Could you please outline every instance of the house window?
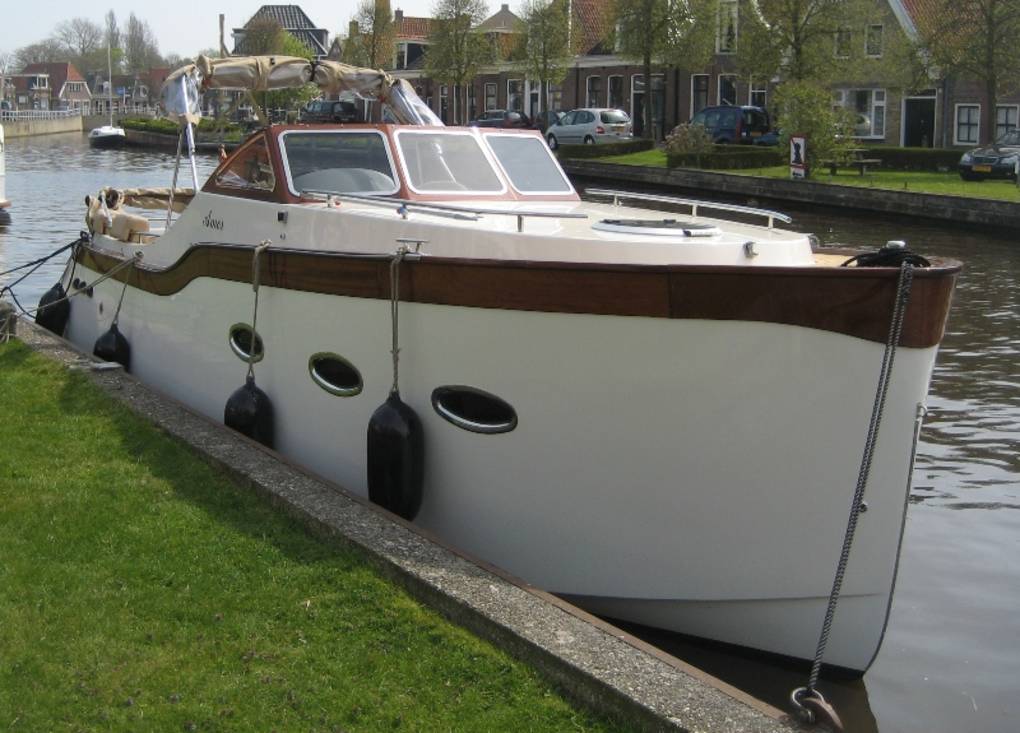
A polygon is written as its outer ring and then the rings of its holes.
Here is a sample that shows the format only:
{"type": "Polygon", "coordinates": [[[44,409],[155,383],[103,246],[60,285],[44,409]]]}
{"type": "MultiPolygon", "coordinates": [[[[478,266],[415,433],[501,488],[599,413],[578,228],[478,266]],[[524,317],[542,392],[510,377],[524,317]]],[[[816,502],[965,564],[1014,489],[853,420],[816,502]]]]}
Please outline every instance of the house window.
{"type": "Polygon", "coordinates": [[[497,109],[497,83],[484,83],[484,91],[485,111],[497,109]]]}
{"type": "Polygon", "coordinates": [[[1018,111],[1020,111],[1020,105],[997,105],[996,111],[995,140],[1002,135],[1018,126],[1018,111]]]}
{"type": "Polygon", "coordinates": [[[881,89],[853,89],[851,90],[837,90],[833,95],[834,107],[849,107],[853,114],[854,136],[858,138],[885,138],[886,91],[881,89]]]}
{"type": "Polygon", "coordinates": [[[624,105],[624,76],[614,75],[608,77],[608,107],[622,109],[624,105]]]}
{"type": "Polygon", "coordinates": [[[834,43],[834,56],[837,58],[848,58],[850,54],[852,35],[850,29],[841,29],[835,32],[834,43]]]}
{"type": "Polygon", "coordinates": [[[760,107],[764,109],[767,105],[767,83],[765,80],[752,77],[749,82],[749,92],[748,101],[750,105],[760,107]]]}
{"type": "Polygon", "coordinates": [[[737,104],[737,98],[736,83],[737,79],[736,75],[722,74],[718,76],[719,91],[719,104],[728,105],[733,105],[737,104]]]}
{"type": "Polygon", "coordinates": [[[549,83],[547,90],[548,94],[547,109],[555,111],[562,109],[562,89],[560,85],[549,83]]]}
{"type": "Polygon", "coordinates": [[[448,85],[441,85],[439,90],[440,110],[439,115],[442,121],[445,123],[449,122],[448,117],[448,85]]]}
{"type": "Polygon", "coordinates": [[[865,53],[868,58],[878,58],[882,56],[883,50],[883,25],[879,24],[874,24],[867,27],[865,46],[865,53]]]}
{"type": "MultiPolygon", "coordinates": [[[[665,115],[665,79],[663,74],[652,74],[651,83],[652,138],[661,140],[663,132],[665,115]]],[[[639,136],[645,133],[644,104],[645,85],[643,75],[632,75],[632,82],[631,103],[634,134],[639,136]]]]}
{"type": "Polygon", "coordinates": [[[734,0],[721,0],[718,7],[717,52],[723,54],[731,54],[736,52],[738,28],[738,2],[734,0]]]}
{"type": "Polygon", "coordinates": [[[691,118],[700,110],[708,106],[709,102],[709,87],[710,79],[709,75],[701,74],[697,74],[691,76],[691,118]]]}
{"type": "Polygon", "coordinates": [[[467,84],[467,95],[468,117],[471,120],[476,119],[478,115],[476,93],[476,89],[474,83],[467,84]]]}
{"type": "Polygon", "coordinates": [[[586,84],[586,107],[603,107],[602,86],[602,78],[598,76],[588,76],[586,84]]]}
{"type": "Polygon", "coordinates": [[[523,113],[524,96],[523,91],[523,81],[519,79],[514,80],[508,80],[507,85],[507,103],[506,110],[523,113]]]}
{"type": "Polygon", "coordinates": [[[960,145],[969,144],[977,144],[979,139],[980,113],[980,104],[957,104],[955,110],[955,121],[954,144],[960,145]]]}

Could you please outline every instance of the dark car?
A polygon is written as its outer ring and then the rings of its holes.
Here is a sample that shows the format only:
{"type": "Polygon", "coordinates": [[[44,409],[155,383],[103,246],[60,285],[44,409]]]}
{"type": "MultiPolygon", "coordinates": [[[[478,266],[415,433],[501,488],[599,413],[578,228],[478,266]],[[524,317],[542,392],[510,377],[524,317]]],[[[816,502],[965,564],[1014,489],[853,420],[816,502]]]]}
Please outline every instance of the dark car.
{"type": "Polygon", "coordinates": [[[469,123],[470,126],[512,128],[525,128],[530,127],[530,121],[527,116],[515,111],[501,110],[489,110],[482,113],[477,119],[473,120],[469,123]]]}
{"type": "Polygon", "coordinates": [[[691,120],[692,125],[703,125],[715,144],[751,144],[768,133],[770,129],[769,115],[763,108],[752,106],[723,106],[707,107],[699,111],[691,120]]]}
{"type": "Polygon", "coordinates": [[[356,122],[360,121],[356,105],[352,101],[314,100],[304,106],[299,112],[298,121],[308,123],[327,123],[356,122]]]}
{"type": "Polygon", "coordinates": [[[534,117],[532,124],[532,128],[538,130],[544,134],[550,127],[558,123],[565,113],[548,110],[537,113],[534,117]]]}
{"type": "Polygon", "coordinates": [[[960,159],[958,167],[961,178],[966,181],[978,180],[986,178],[1016,178],[1018,158],[1020,160],[1020,129],[1014,128],[1001,135],[992,145],[977,148],[965,152],[960,159]]]}

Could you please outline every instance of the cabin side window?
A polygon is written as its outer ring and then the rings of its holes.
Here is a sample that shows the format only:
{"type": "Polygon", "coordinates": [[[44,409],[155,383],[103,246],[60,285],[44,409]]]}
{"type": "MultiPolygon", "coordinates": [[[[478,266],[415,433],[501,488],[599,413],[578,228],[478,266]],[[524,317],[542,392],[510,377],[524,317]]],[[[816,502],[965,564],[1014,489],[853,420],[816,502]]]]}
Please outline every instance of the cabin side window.
{"type": "Polygon", "coordinates": [[[216,173],[215,184],[219,187],[262,192],[273,191],[275,187],[275,178],[267,144],[264,136],[251,142],[241,150],[223,167],[216,173]]]}
{"type": "Polygon", "coordinates": [[[467,193],[471,194],[500,193],[505,192],[505,187],[493,169],[478,141],[473,134],[456,132],[422,132],[401,130],[397,135],[398,147],[412,190],[423,193],[467,193]]]}
{"type": "Polygon", "coordinates": [[[484,136],[487,143],[515,189],[522,193],[535,193],[562,194],[573,193],[573,189],[556,164],[545,141],[535,136],[488,134],[484,136]]]}

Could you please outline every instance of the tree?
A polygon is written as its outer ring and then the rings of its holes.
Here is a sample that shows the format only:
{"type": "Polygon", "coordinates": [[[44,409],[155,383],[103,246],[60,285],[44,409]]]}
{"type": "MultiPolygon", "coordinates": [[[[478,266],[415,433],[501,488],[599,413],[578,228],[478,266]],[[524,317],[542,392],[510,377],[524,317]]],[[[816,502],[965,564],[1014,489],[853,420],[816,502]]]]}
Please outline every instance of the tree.
{"type": "Polygon", "coordinates": [[[389,68],[392,64],[395,28],[389,0],[362,0],[352,20],[357,24],[357,35],[350,34],[344,47],[344,57],[350,63],[377,68],[389,68]]]}
{"type": "Polygon", "coordinates": [[[527,0],[521,10],[520,39],[515,56],[523,62],[528,78],[540,82],[544,110],[549,105],[549,85],[561,82],[570,67],[577,44],[571,43],[570,0],[527,0]]]}
{"type": "Polygon", "coordinates": [[[918,29],[922,48],[939,73],[945,76],[960,75],[975,79],[982,85],[989,114],[982,115],[982,140],[993,141],[996,121],[995,112],[1000,97],[1020,88],[1020,0],[938,0],[935,10],[918,29]]]}
{"type": "MultiPolygon", "coordinates": [[[[243,46],[245,53],[253,55],[274,55],[302,57],[310,60],[314,57],[312,50],[285,30],[277,21],[271,18],[259,18],[249,23],[245,28],[243,46]]],[[[307,84],[300,89],[288,89],[261,93],[262,118],[266,118],[269,109],[290,109],[316,96],[320,92],[314,84],[307,84]]]]}
{"type": "Polygon", "coordinates": [[[103,46],[103,30],[100,26],[85,18],[78,17],[60,23],[56,26],[55,37],[65,46],[72,57],[82,59],[91,55],[103,46]]]}
{"type": "Polygon", "coordinates": [[[852,115],[849,111],[833,106],[830,92],[812,81],[788,81],[779,86],[775,93],[775,104],[783,121],[783,131],[780,141],[780,148],[789,150],[791,135],[805,135],[808,140],[806,155],[807,172],[809,176],[823,161],[838,161],[848,158],[850,148],[856,145],[852,136],[853,126],[852,115]]]}
{"type": "Polygon", "coordinates": [[[480,67],[493,60],[493,48],[484,35],[473,29],[485,19],[488,9],[484,0],[438,0],[433,10],[433,28],[425,54],[424,63],[426,75],[439,82],[453,86],[454,120],[458,122],[458,111],[466,115],[466,105],[457,106],[457,90],[476,75],[480,67]]]}
{"type": "Polygon", "coordinates": [[[642,132],[645,137],[651,137],[653,132],[651,71],[654,64],[675,65],[682,68],[692,68],[706,64],[714,49],[715,33],[706,30],[715,27],[715,14],[718,4],[709,0],[618,0],[615,7],[616,35],[615,40],[618,50],[623,56],[639,60],[642,65],[645,92],[643,99],[645,125],[642,132]]]}
{"type": "Polygon", "coordinates": [[[150,27],[146,21],[138,19],[132,12],[129,16],[124,34],[124,55],[126,71],[131,72],[137,72],[144,71],[160,63],[158,44],[150,27]]]}
{"type": "Polygon", "coordinates": [[[50,38],[19,48],[15,53],[16,60],[15,65],[18,69],[23,69],[31,64],[56,62],[66,58],[66,51],[60,42],[54,38],[50,38]]]}

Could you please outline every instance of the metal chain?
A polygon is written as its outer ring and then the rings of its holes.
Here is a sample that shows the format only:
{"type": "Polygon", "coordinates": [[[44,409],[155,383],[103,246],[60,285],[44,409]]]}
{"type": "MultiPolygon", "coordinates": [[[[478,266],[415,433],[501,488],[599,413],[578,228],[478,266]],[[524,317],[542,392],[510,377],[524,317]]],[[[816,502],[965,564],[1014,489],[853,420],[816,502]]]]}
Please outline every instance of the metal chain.
{"type": "Polygon", "coordinates": [[[814,722],[814,714],[800,703],[805,695],[812,696],[824,703],[824,698],[816,689],[825,650],[829,637],[861,509],[862,502],[870,471],[887,395],[895,355],[902,331],[913,278],[913,266],[907,262],[902,262],[889,334],[885,348],[874,402],[858,478],[854,494],[842,547],[820,635],[807,686],[793,691],[791,699],[806,722],[814,722]]]}
{"type": "Polygon", "coordinates": [[[391,321],[392,331],[391,351],[393,364],[393,382],[391,388],[391,394],[398,394],[399,366],[399,295],[400,265],[409,250],[406,246],[400,246],[394,255],[390,264],[391,321]]]}

